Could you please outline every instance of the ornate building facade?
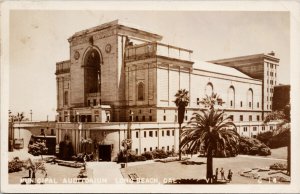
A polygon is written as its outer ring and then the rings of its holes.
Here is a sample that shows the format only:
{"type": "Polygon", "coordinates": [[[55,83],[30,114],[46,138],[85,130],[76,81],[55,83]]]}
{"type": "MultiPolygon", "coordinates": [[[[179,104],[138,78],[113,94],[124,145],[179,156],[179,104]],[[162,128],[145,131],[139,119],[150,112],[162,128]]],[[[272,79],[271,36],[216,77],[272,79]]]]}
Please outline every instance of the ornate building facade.
{"type": "MultiPolygon", "coordinates": [[[[117,20],[96,27],[78,32],[68,39],[70,46],[70,60],[56,63],[57,100],[57,143],[67,137],[71,139],[76,151],[80,152],[80,142],[82,138],[91,138],[95,146],[91,146],[91,151],[101,153],[111,152],[111,157],[115,157],[121,148],[121,141],[129,136],[133,140],[132,147],[138,154],[158,148],[167,150],[178,149],[178,138],[177,109],[174,102],[176,92],[180,89],[189,90],[190,102],[186,110],[186,122],[191,118],[192,113],[202,108],[199,102],[206,95],[217,93],[225,102],[223,107],[227,115],[231,117],[238,129],[240,135],[255,137],[259,133],[273,128],[262,124],[265,114],[271,111],[271,107],[273,88],[277,83],[277,68],[279,60],[274,53],[262,54],[204,62],[192,58],[193,51],[191,50],[161,43],[162,36],[125,25],[117,20]]],[[[103,158],[100,153],[99,158],[103,158]]]]}

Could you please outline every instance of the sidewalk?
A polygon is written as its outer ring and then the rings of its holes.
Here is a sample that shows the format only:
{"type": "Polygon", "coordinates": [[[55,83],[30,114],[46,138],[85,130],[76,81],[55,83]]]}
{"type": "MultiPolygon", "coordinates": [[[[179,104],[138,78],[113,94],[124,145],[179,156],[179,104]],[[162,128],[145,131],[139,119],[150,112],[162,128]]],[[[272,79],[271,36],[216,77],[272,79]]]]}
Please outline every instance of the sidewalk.
{"type": "Polygon", "coordinates": [[[89,178],[97,179],[102,182],[100,183],[107,184],[114,184],[119,182],[123,177],[120,171],[120,169],[121,165],[114,162],[87,162],[87,168],[90,173],[89,178]]]}

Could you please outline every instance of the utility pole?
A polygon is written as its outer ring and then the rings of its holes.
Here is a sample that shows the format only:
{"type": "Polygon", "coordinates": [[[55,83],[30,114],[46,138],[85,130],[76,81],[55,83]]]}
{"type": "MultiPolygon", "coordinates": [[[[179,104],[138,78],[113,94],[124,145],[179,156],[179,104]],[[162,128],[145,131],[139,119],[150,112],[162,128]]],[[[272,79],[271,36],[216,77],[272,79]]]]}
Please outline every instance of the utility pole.
{"type": "Polygon", "coordinates": [[[32,110],[30,110],[31,120],[32,123],[32,110]]]}

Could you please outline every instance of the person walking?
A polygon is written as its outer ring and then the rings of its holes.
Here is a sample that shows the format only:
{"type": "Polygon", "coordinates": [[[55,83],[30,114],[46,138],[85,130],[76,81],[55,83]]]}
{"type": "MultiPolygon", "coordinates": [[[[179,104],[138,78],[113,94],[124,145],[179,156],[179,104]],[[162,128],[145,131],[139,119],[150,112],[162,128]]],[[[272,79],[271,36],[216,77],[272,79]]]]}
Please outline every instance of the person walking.
{"type": "Polygon", "coordinates": [[[220,171],[221,175],[221,180],[225,180],[225,178],[224,173],[225,173],[223,168],[222,167],[220,171]]]}
{"type": "Polygon", "coordinates": [[[233,173],[231,170],[232,169],[229,169],[227,179],[228,177],[228,181],[231,182],[232,181],[232,177],[233,173]]]}
{"type": "Polygon", "coordinates": [[[218,180],[218,170],[219,172],[218,168],[216,168],[215,175],[215,180],[218,180]]]}

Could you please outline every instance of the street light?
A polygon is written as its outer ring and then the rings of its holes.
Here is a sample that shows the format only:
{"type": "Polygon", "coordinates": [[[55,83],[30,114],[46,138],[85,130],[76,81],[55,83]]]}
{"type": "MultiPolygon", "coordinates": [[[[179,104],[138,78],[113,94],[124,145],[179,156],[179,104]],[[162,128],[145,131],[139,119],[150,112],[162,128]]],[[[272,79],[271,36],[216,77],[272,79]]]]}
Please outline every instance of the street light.
{"type": "Polygon", "coordinates": [[[32,123],[32,110],[30,110],[31,120],[32,123]]]}

